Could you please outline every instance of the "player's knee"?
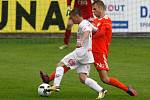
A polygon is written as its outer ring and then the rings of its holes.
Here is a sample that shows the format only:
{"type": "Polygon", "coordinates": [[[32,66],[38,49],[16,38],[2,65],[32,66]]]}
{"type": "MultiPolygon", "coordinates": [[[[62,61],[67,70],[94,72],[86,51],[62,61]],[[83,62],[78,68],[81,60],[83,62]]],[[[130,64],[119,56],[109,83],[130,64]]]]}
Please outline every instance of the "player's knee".
{"type": "Polygon", "coordinates": [[[80,82],[84,84],[85,83],[85,79],[81,78],[80,77],[80,82]]]}
{"type": "Polygon", "coordinates": [[[103,81],[101,82],[108,84],[109,82],[109,78],[105,77],[100,79],[103,81]]]}
{"type": "Polygon", "coordinates": [[[81,75],[80,73],[80,81],[81,83],[85,83],[85,81],[87,77],[87,75],[82,73],[81,75]]]}

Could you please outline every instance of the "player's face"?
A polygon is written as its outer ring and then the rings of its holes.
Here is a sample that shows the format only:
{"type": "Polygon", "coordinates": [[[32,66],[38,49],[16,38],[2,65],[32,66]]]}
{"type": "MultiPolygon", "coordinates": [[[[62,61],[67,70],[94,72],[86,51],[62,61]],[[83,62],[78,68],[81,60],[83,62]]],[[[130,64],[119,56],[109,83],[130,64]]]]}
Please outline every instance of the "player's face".
{"type": "Polygon", "coordinates": [[[96,17],[100,17],[101,15],[102,10],[101,9],[97,4],[95,4],[92,6],[92,10],[94,14],[96,17]]]}
{"type": "Polygon", "coordinates": [[[78,24],[79,23],[78,18],[78,16],[76,15],[71,15],[70,17],[72,20],[74,24],[78,24]]]}

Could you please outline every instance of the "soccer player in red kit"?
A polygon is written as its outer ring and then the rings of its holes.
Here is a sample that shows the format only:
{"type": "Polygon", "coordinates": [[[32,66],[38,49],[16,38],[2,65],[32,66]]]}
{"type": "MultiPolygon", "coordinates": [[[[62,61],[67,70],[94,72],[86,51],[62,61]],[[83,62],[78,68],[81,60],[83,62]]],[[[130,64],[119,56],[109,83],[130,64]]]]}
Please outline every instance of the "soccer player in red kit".
{"type": "MultiPolygon", "coordinates": [[[[80,9],[82,13],[82,17],[85,19],[89,20],[89,21],[93,18],[92,7],[92,1],[94,0],[75,0],[74,3],[74,8],[79,8],[80,9]]],[[[71,35],[71,29],[74,23],[73,22],[71,18],[69,18],[67,23],[67,27],[65,32],[64,35],[64,44],[63,45],[59,47],[59,49],[63,49],[67,47],[68,47],[69,41],[69,39],[71,35]]],[[[68,16],[70,11],[71,11],[71,4],[72,0],[67,0],[67,11],[66,15],[68,16]]]]}
{"type": "Polygon", "coordinates": [[[112,22],[110,18],[106,15],[105,16],[105,11],[106,9],[104,4],[103,1],[99,0],[96,0],[92,5],[93,12],[94,14],[97,18],[94,20],[93,21],[94,26],[98,27],[97,33],[93,34],[92,45],[92,50],[95,62],[94,63],[95,66],[99,74],[100,79],[105,83],[116,87],[121,89],[128,93],[131,96],[136,96],[137,94],[137,93],[132,87],[128,87],[122,83],[116,78],[112,77],[109,77],[108,74],[109,69],[107,60],[108,56],[110,41],[111,43],[112,33],[112,22]]]}

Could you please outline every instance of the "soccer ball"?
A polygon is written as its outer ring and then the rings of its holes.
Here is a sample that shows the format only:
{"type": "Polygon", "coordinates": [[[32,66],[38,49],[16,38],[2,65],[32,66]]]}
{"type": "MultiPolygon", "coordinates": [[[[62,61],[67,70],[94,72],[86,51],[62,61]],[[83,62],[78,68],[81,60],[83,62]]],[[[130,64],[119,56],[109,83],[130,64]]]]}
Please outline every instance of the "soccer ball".
{"type": "Polygon", "coordinates": [[[51,86],[49,84],[43,83],[42,84],[38,86],[38,93],[40,96],[47,97],[51,94],[51,91],[47,89],[51,86]]]}

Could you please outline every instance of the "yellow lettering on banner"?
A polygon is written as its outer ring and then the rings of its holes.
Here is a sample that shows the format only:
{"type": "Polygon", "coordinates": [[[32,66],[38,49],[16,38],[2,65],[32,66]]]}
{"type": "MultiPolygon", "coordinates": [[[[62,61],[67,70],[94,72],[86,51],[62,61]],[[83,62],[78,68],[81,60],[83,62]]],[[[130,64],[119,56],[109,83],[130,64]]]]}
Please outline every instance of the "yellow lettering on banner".
{"type": "MultiPolygon", "coordinates": [[[[64,33],[66,26],[66,25],[68,18],[66,15],[67,4],[66,0],[1,0],[0,3],[0,32],[3,33],[21,33],[19,32],[27,33],[25,32],[34,33],[64,33]]],[[[76,24],[73,28],[73,32],[76,32],[77,25],[76,24]]]]}

